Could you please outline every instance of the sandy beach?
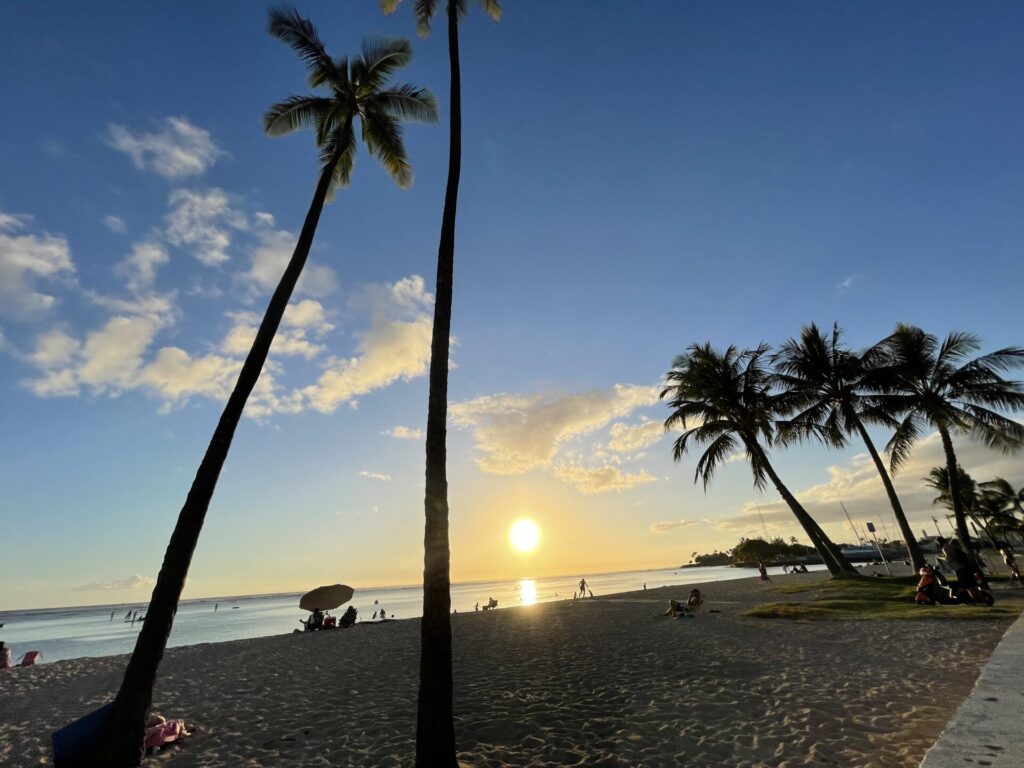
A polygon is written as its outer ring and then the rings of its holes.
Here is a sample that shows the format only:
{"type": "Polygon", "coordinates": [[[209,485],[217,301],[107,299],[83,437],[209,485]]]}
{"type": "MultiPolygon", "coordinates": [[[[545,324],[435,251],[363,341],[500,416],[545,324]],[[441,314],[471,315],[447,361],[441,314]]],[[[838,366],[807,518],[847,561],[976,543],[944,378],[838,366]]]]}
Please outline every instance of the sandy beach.
{"type": "MultiPolygon", "coordinates": [[[[747,618],[741,615],[758,602],[809,599],[813,592],[782,596],[753,579],[702,585],[708,601],[697,619],[673,620],[660,616],[669,597],[684,597],[689,586],[455,616],[456,710],[461,762],[467,766],[845,766],[916,766],[971,687],[1009,621],[792,621],[747,618]]],[[[198,722],[203,730],[179,749],[166,750],[150,763],[180,766],[401,766],[411,764],[418,660],[418,621],[410,620],[307,635],[288,635],[171,649],[164,657],[154,708],[168,717],[185,716],[198,722]]],[[[115,692],[126,657],[69,660],[0,674],[0,765],[49,765],[51,731],[106,701],[115,692]]],[[[777,578],[775,585],[823,578],[813,574],[777,578]]]]}

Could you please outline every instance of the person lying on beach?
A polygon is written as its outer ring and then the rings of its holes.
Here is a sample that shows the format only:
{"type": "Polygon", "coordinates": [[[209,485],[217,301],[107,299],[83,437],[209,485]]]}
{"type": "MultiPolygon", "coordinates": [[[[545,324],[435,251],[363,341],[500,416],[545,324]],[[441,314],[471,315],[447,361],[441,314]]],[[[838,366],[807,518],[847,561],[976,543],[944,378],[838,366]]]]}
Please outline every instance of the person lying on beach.
{"type": "Polygon", "coordinates": [[[689,616],[694,616],[703,603],[703,599],[699,589],[692,589],[686,601],[682,602],[672,599],[669,604],[669,608],[663,615],[673,618],[677,618],[689,616]]]}
{"type": "Polygon", "coordinates": [[[166,745],[177,741],[184,737],[193,735],[198,729],[195,724],[182,719],[168,720],[159,714],[151,714],[147,720],[144,742],[144,747],[148,754],[166,745]]]}

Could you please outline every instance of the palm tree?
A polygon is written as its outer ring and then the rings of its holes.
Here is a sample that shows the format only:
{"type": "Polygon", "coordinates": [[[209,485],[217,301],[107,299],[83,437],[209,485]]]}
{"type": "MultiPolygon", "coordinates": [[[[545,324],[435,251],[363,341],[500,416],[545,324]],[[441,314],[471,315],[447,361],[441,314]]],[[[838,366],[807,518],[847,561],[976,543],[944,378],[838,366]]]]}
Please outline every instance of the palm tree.
{"type": "Polygon", "coordinates": [[[1010,482],[1003,478],[997,477],[993,480],[980,483],[978,487],[983,495],[987,495],[997,500],[1006,512],[1012,515],[1019,514],[1024,516],[1024,485],[1018,490],[1014,489],[1010,482]]]}
{"type": "MultiPolygon", "coordinates": [[[[438,251],[432,336],[426,438],[424,568],[423,587],[424,597],[421,625],[420,685],[418,693],[415,765],[420,767],[455,768],[457,764],[454,725],[452,649],[450,614],[450,570],[449,515],[446,467],[447,398],[457,202],[461,168],[461,74],[459,52],[458,24],[468,11],[468,0],[448,0],[446,9],[450,75],[450,129],[449,164],[438,251]]],[[[439,0],[414,0],[414,12],[420,33],[427,34],[439,0]]],[[[485,12],[496,21],[501,17],[499,0],[478,0],[485,12]]],[[[386,14],[394,11],[401,0],[380,0],[386,14]]]]}
{"type": "Polygon", "coordinates": [[[276,332],[308,256],[324,203],[336,187],[348,185],[356,152],[355,121],[360,121],[363,141],[401,188],[407,187],[413,178],[402,140],[400,120],[436,121],[436,104],[430,92],[407,85],[388,86],[390,75],[410,61],[411,47],[407,40],[364,40],[360,57],[331,60],[312,23],[288,7],[270,12],[270,33],[290,46],[308,66],[310,86],[324,89],[324,95],[293,96],[271,107],[262,120],[269,136],[279,136],[301,128],[314,129],[322,165],[313,198],[292,256],[271,301],[178,518],[148,608],[145,621],[103,733],[96,763],[106,768],[137,765],[143,755],[144,725],[156,676],[204,519],[245,404],[259,377],[276,332]]]}
{"type": "Polygon", "coordinates": [[[940,343],[935,336],[913,326],[900,324],[891,335],[877,345],[883,358],[876,368],[874,382],[886,394],[879,400],[889,412],[903,417],[886,447],[893,472],[907,460],[914,443],[927,427],[936,428],[942,441],[958,538],[965,551],[971,551],[971,540],[966,521],[967,513],[959,486],[958,465],[952,439],[954,434],[967,436],[1006,453],[1015,452],[1024,441],[1024,426],[993,409],[1012,411],[1024,408],[1024,387],[1021,382],[1006,380],[999,374],[1024,364],[1024,348],[1008,347],[973,359],[969,356],[980,347],[980,340],[973,333],[953,332],[940,343]]]}
{"type": "MultiPolygon", "coordinates": [[[[983,529],[992,541],[994,540],[986,523],[981,504],[981,499],[976,481],[958,464],[956,470],[957,478],[956,483],[961,507],[964,511],[965,515],[973,521],[977,529],[983,529]]],[[[948,468],[944,466],[932,467],[927,477],[922,478],[927,486],[939,492],[932,502],[934,506],[943,506],[952,513],[955,521],[955,505],[953,500],[948,468]]]]}
{"type": "Polygon", "coordinates": [[[830,338],[823,335],[815,324],[803,327],[799,338],[786,341],[772,359],[775,369],[774,384],[782,390],[783,410],[797,413],[779,424],[780,435],[784,442],[793,437],[800,439],[812,436],[829,446],[839,448],[848,445],[849,436],[855,433],[862,439],[880,476],[915,571],[926,564],[887,470],[866,428],[868,423],[896,426],[898,421],[880,406],[870,391],[871,362],[879,356],[873,348],[859,356],[841,344],[841,330],[835,324],[830,338]]]}
{"type": "Polygon", "coordinates": [[[856,575],[856,571],[780,479],[770,462],[761,440],[769,447],[775,442],[775,421],[778,416],[779,398],[770,393],[771,378],[761,361],[768,355],[768,346],[763,344],[752,350],[739,351],[732,345],[722,353],[708,343],[691,345],[685,353],[677,357],[666,377],[666,386],[660,397],[668,399],[672,413],[665,421],[666,430],[677,426],[685,430],[673,443],[673,457],[680,462],[692,442],[707,446],[695,468],[694,483],[701,479],[706,490],[719,466],[742,448],[751,467],[756,488],[764,489],[769,479],[792,511],[833,576],[856,575]]]}

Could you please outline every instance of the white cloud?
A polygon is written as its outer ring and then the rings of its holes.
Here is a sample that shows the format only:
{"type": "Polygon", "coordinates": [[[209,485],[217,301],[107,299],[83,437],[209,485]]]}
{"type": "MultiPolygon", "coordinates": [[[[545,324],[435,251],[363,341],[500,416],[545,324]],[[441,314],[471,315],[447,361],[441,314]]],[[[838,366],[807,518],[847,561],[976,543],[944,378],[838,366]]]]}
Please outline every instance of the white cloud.
{"type": "Polygon", "coordinates": [[[226,401],[236,380],[241,366],[238,361],[211,354],[194,358],[185,350],[175,347],[161,348],[153,361],[139,370],[136,383],[151,390],[170,404],[178,404],[195,395],[202,395],[218,401],[226,401]]]}
{"type": "Polygon", "coordinates": [[[425,436],[424,430],[411,428],[400,425],[388,430],[384,431],[383,434],[399,439],[406,440],[423,440],[425,436]]]}
{"type": "Polygon", "coordinates": [[[663,533],[680,528],[694,526],[702,521],[690,520],[678,520],[680,521],[664,522],[659,522],[653,523],[650,527],[650,531],[657,533],[663,533]]]}
{"type": "MultiPolygon", "coordinates": [[[[327,321],[325,308],[317,301],[307,299],[294,304],[289,304],[285,311],[282,321],[271,347],[271,354],[303,357],[309,361],[325,351],[326,347],[311,340],[310,336],[321,337],[335,327],[327,321]]],[[[248,353],[255,338],[261,318],[252,312],[228,313],[235,323],[219,346],[225,354],[243,356],[248,353]]]]}
{"type": "MultiPolygon", "coordinates": [[[[259,243],[252,252],[250,269],[243,275],[243,279],[255,293],[266,293],[276,288],[293,254],[296,245],[297,237],[293,233],[283,230],[270,230],[259,233],[259,243]]],[[[338,287],[336,275],[333,269],[326,265],[315,263],[312,256],[304,267],[302,274],[296,287],[297,294],[321,298],[331,295],[338,287]]]]}
{"type": "Polygon", "coordinates": [[[103,218],[104,225],[111,231],[115,233],[124,233],[127,229],[127,225],[123,219],[115,215],[108,215],[103,218]]]}
{"type": "Polygon", "coordinates": [[[610,430],[611,438],[607,444],[607,449],[620,453],[633,453],[644,449],[659,441],[666,434],[662,423],[646,419],[635,425],[629,425],[621,422],[613,424],[610,430]]]}
{"type": "Polygon", "coordinates": [[[361,477],[383,481],[389,481],[393,478],[387,474],[371,472],[366,470],[363,470],[356,473],[361,477]]]}
{"type": "Polygon", "coordinates": [[[195,258],[205,266],[216,266],[230,259],[227,250],[231,242],[230,229],[244,229],[248,226],[243,215],[232,209],[227,194],[221,189],[213,188],[205,191],[181,189],[174,190],[169,197],[169,204],[172,209],[165,217],[167,224],[165,232],[168,241],[176,246],[190,250],[195,258]]]}
{"type": "MultiPolygon", "coordinates": [[[[453,425],[472,429],[477,449],[483,455],[476,461],[484,471],[493,474],[518,474],[537,468],[550,468],[561,446],[571,439],[590,433],[605,426],[614,419],[624,417],[636,409],[658,403],[658,387],[616,385],[610,389],[596,390],[581,394],[542,394],[527,396],[504,394],[485,396],[466,402],[453,404],[450,409],[453,425]]],[[[563,479],[573,475],[570,470],[565,470],[563,479]]]]}
{"type": "Polygon", "coordinates": [[[0,212],[0,313],[16,317],[27,317],[41,313],[53,307],[57,301],[56,297],[40,290],[37,285],[37,281],[73,274],[75,270],[67,239],[47,234],[13,234],[27,225],[32,220],[30,216],[0,212]]]}
{"type": "Polygon", "coordinates": [[[552,474],[559,479],[574,486],[583,493],[589,495],[613,491],[620,492],[641,485],[653,482],[657,479],[644,470],[634,473],[625,473],[612,463],[590,468],[578,463],[569,464],[555,464],[552,468],[552,474]]]}
{"type": "Polygon", "coordinates": [[[131,254],[118,264],[116,271],[118,275],[125,279],[129,290],[138,292],[151,287],[155,279],[156,271],[159,266],[169,261],[169,257],[165,249],[159,244],[149,241],[134,243],[131,254]]]}
{"type": "Polygon", "coordinates": [[[429,367],[433,296],[425,291],[423,279],[417,275],[389,284],[366,287],[351,303],[354,308],[370,311],[370,328],[355,334],[358,340],[355,356],[348,358],[333,358],[316,383],[305,388],[302,394],[311,407],[329,414],[345,403],[353,404],[358,397],[401,380],[407,381],[425,374],[429,367]]]}
{"type": "Polygon", "coordinates": [[[855,284],[861,280],[863,276],[860,274],[851,274],[843,278],[835,287],[837,292],[842,293],[852,288],[855,284]]]}
{"type": "Polygon", "coordinates": [[[94,591],[127,590],[152,586],[154,582],[153,578],[144,577],[138,574],[135,574],[127,578],[108,582],[95,582],[78,586],[71,588],[75,591],[94,591]]]}
{"type": "Polygon", "coordinates": [[[184,118],[170,117],[165,120],[163,128],[157,133],[134,133],[122,125],[112,124],[108,125],[108,142],[110,146],[128,155],[137,169],[151,171],[168,179],[177,179],[202,173],[225,154],[213,141],[209,132],[194,125],[184,118]]]}
{"type": "MultiPolygon", "coordinates": [[[[852,516],[858,520],[872,520],[881,529],[882,520],[894,536],[895,524],[889,503],[876,468],[867,454],[860,454],[841,465],[828,466],[828,481],[800,489],[791,489],[804,507],[821,525],[842,526],[847,538],[852,537],[840,502],[844,503],[852,516]]],[[[933,467],[946,465],[939,434],[933,433],[918,441],[908,462],[892,480],[914,533],[932,529],[931,516],[942,518],[946,510],[932,505],[936,492],[924,485],[923,479],[933,467]]],[[[1024,485],[1024,469],[1019,456],[1008,456],[965,438],[953,438],[959,463],[979,482],[1002,475],[1017,486],[1024,485]]],[[[798,526],[788,507],[781,500],[765,503],[747,502],[742,513],[717,520],[717,527],[726,530],[757,532],[762,535],[761,516],[769,527],[776,530],[793,529],[798,526]]],[[[834,538],[840,538],[840,531],[833,529],[834,538]]]]}

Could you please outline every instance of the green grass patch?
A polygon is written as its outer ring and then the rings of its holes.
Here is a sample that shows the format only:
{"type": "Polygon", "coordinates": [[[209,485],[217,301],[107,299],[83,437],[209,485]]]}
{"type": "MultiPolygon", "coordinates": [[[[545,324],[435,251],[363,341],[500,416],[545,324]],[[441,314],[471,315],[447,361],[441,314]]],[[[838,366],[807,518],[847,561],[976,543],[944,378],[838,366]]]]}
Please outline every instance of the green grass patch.
{"type": "Polygon", "coordinates": [[[1024,605],[1015,595],[1004,593],[995,595],[1000,604],[990,607],[954,605],[950,606],[920,606],[914,603],[917,577],[899,577],[848,579],[833,579],[806,585],[788,585],[777,588],[776,592],[787,594],[810,592],[818,593],[807,602],[778,602],[759,605],[747,611],[746,615],[754,618],[832,620],[921,620],[942,619],[965,620],[1009,620],[1019,615],[1024,605]]]}

